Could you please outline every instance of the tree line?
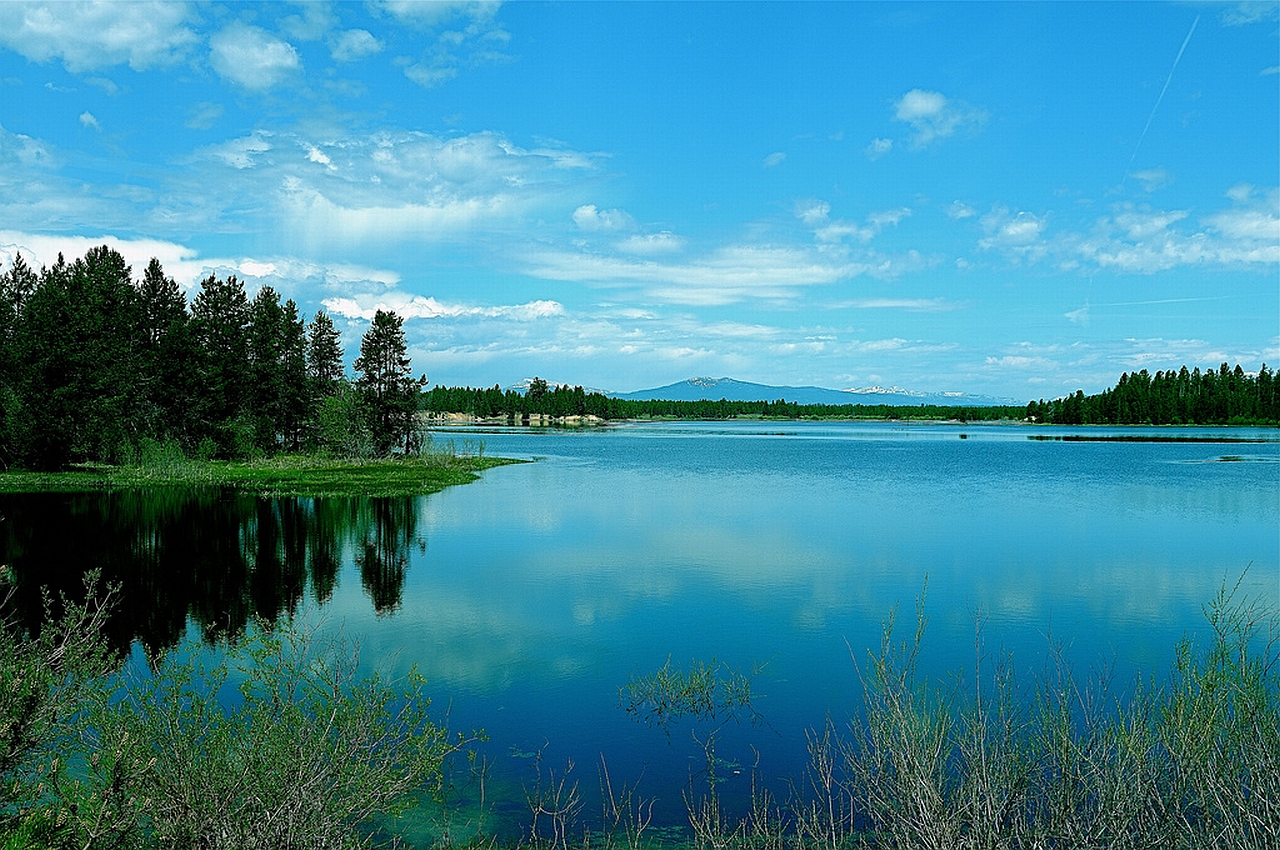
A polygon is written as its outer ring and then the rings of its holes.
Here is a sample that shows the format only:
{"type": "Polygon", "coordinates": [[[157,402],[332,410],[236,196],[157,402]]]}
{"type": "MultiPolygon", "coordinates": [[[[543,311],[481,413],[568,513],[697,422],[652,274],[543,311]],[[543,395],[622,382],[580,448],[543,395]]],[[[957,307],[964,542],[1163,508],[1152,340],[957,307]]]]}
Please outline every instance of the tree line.
{"type": "Polygon", "coordinates": [[[0,468],[56,469],[84,461],[128,462],[147,441],[174,442],[193,458],[234,458],[302,450],[373,456],[414,449],[417,396],[426,380],[412,378],[400,316],[379,310],[362,340],[354,382],[346,378],[338,330],[322,309],[306,323],[294,301],[263,285],[251,300],[237,276],[204,278],[189,305],[183,292],[154,257],[136,282],[122,255],[104,244],[68,264],[62,255],[36,273],[19,254],[0,278],[0,468]]]}
{"type": "Polygon", "coordinates": [[[1256,374],[1245,373],[1239,363],[1232,369],[1225,361],[1217,370],[1209,369],[1202,373],[1198,367],[1189,371],[1185,365],[1178,370],[1157,371],[1153,377],[1145,369],[1135,373],[1123,373],[1114,387],[1088,397],[1082,391],[1047,402],[1043,399],[1028,403],[1025,415],[1031,421],[1055,424],[1246,425],[1280,425],[1280,392],[1275,375],[1264,363],[1256,374]]]}
{"type": "Polygon", "coordinates": [[[1039,400],[1020,406],[844,404],[802,404],[785,400],[763,401],[697,400],[692,401],[619,399],[565,385],[552,388],[536,377],[524,394],[512,389],[435,386],[421,393],[421,409],[433,414],[462,413],[482,418],[515,420],[532,415],[557,417],[594,416],[602,420],[655,419],[723,420],[736,418],[811,419],[941,420],[967,422],[1018,420],[1049,424],[1280,425],[1280,392],[1275,375],[1264,363],[1256,374],[1245,373],[1239,364],[1233,370],[1225,363],[1217,370],[1190,370],[1123,373],[1115,387],[1087,396],[1081,391],[1051,401],[1039,400]]]}
{"type": "Polygon", "coordinates": [[[802,404],[781,399],[770,401],[688,400],[637,400],[613,398],[598,392],[586,393],[582,387],[562,385],[551,389],[545,381],[535,378],[524,395],[513,389],[503,390],[498,386],[486,389],[436,386],[422,393],[422,409],[431,413],[463,413],[482,418],[520,418],[526,415],[560,416],[594,416],[602,420],[661,418],[705,420],[717,420],[748,417],[791,419],[811,418],[846,419],[867,418],[874,419],[991,421],[1023,418],[1024,410],[1021,406],[948,406],[924,404],[911,406],[848,404],[844,405],[802,404]]]}

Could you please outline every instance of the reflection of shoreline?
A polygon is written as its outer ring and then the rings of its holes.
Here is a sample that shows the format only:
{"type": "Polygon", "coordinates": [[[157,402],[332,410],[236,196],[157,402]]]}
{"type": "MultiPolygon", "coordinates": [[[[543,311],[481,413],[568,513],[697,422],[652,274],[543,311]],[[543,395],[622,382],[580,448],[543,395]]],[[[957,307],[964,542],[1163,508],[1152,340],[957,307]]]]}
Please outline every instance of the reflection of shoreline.
{"type": "Polygon", "coordinates": [[[45,493],[0,496],[0,559],[8,564],[16,592],[13,602],[27,628],[37,628],[44,617],[43,594],[78,596],[83,594],[83,574],[97,568],[104,584],[120,586],[119,603],[108,624],[109,641],[122,648],[137,639],[152,652],[172,647],[181,639],[190,618],[208,642],[242,634],[254,620],[270,622],[296,614],[308,591],[321,606],[333,595],[343,562],[355,562],[363,590],[380,617],[400,607],[411,548],[426,548],[418,527],[417,497],[343,498],[261,497],[225,488],[165,488],[73,494],[45,493]]]}

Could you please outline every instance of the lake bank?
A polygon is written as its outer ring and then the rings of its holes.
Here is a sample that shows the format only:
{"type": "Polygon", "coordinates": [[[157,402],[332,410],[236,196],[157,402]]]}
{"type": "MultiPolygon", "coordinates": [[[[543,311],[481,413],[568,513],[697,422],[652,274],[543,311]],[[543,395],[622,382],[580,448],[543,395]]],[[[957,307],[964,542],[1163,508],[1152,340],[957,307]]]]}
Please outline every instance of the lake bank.
{"type": "Polygon", "coordinates": [[[482,451],[475,454],[440,452],[418,457],[399,457],[383,459],[354,459],[291,455],[248,461],[232,461],[172,459],[166,462],[129,466],[86,464],[62,472],[0,471],[0,493],[75,492],[194,485],[224,487],[258,495],[308,497],[356,495],[374,497],[429,495],[450,486],[476,481],[480,471],[521,460],[483,456],[482,451]]]}

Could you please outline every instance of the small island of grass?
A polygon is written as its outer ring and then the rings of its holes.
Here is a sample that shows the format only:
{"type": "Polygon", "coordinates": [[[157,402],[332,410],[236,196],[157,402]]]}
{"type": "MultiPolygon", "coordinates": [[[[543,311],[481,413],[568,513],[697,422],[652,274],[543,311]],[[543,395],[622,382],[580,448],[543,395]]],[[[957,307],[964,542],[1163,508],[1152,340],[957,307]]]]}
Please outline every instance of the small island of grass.
{"type": "Polygon", "coordinates": [[[421,455],[371,459],[292,455],[238,461],[174,459],[170,462],[133,465],[83,464],[61,472],[0,472],[0,492],[73,492],[189,485],[229,487],[266,496],[285,497],[371,496],[376,497],[423,495],[476,480],[480,471],[501,465],[522,462],[514,459],[486,457],[481,454],[459,454],[439,452],[421,455]]]}

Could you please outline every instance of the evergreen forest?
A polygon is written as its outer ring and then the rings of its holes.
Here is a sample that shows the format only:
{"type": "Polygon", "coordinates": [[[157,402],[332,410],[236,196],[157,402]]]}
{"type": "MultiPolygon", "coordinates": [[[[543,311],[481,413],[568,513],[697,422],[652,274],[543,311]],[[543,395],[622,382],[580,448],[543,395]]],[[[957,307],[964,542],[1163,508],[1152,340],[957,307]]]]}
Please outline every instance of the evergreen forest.
{"type": "Polygon", "coordinates": [[[338,331],[323,310],[306,322],[292,299],[284,301],[270,285],[261,287],[251,300],[236,275],[201,280],[191,301],[153,258],[138,281],[119,252],[102,245],[69,263],[63,257],[36,272],[19,254],[0,278],[0,468],[59,469],[81,462],[129,463],[148,445],[177,446],[188,458],[248,458],[285,452],[309,451],[361,457],[416,450],[421,438],[416,429],[418,394],[425,380],[412,377],[400,316],[379,310],[362,340],[353,382],[346,377],[338,331]]]}
{"type": "Polygon", "coordinates": [[[1217,371],[1210,369],[1202,373],[1198,367],[1189,371],[1185,365],[1179,370],[1157,371],[1153,377],[1145,370],[1122,374],[1115,386],[1098,394],[1086,396],[1082,391],[1047,402],[1042,399],[1028,404],[1025,417],[1030,421],[1053,424],[1246,425],[1280,425],[1280,392],[1275,375],[1264,363],[1256,374],[1247,374],[1238,363],[1233,370],[1224,362],[1217,371]]]}
{"type": "Polygon", "coordinates": [[[1020,406],[803,405],[785,401],[701,401],[627,400],[534,379],[527,391],[426,386],[426,377],[413,377],[400,316],[379,310],[363,337],[352,380],[346,373],[338,331],[323,309],[306,321],[294,301],[263,285],[251,299],[237,276],[204,278],[190,299],[154,258],[136,281],[122,254],[104,245],[69,263],[63,257],[36,272],[19,254],[0,276],[0,469],[61,469],[82,462],[135,463],[150,445],[177,448],[187,457],[237,459],[297,451],[363,458],[419,451],[427,439],[418,413],[460,413],[515,422],[529,415],[610,419],[670,418],[715,420],[741,417],[990,421],[1021,420],[1045,424],[1280,425],[1280,397],[1275,376],[1265,364],[1254,374],[1240,367],[1124,373],[1114,387],[1088,397],[1082,392],[1020,406]]]}

